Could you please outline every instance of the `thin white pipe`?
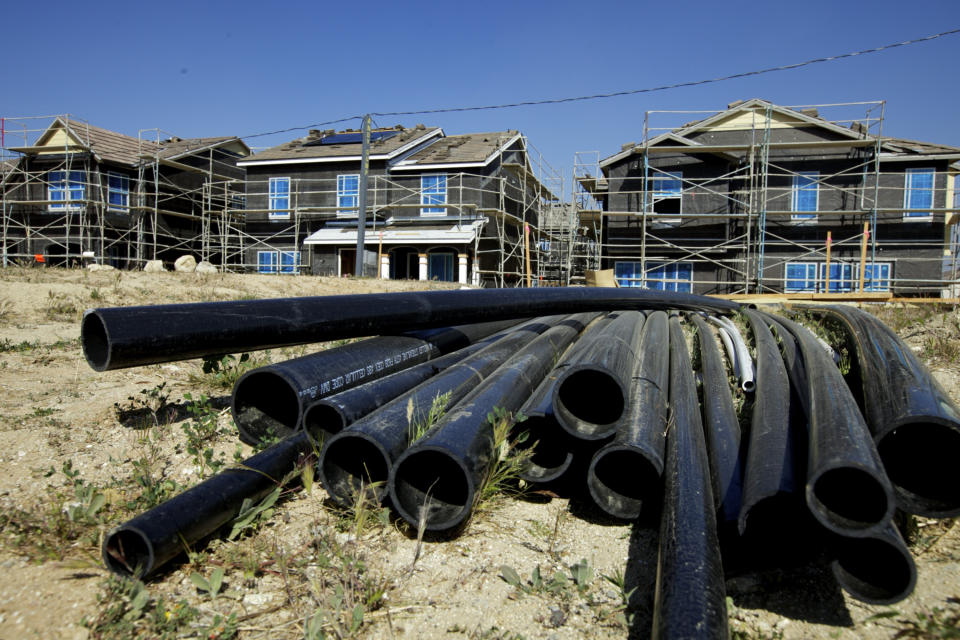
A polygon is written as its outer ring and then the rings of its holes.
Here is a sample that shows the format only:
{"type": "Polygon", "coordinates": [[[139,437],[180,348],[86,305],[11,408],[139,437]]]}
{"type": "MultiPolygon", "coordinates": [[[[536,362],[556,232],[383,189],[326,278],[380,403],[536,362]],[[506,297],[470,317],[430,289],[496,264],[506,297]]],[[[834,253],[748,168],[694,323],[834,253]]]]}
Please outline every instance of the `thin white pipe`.
{"type": "Polygon", "coordinates": [[[712,321],[720,327],[725,330],[732,342],[736,355],[736,367],[735,371],[740,381],[741,388],[745,391],[752,392],[755,388],[755,368],[747,346],[735,324],[727,318],[718,316],[709,316],[712,321]]]}

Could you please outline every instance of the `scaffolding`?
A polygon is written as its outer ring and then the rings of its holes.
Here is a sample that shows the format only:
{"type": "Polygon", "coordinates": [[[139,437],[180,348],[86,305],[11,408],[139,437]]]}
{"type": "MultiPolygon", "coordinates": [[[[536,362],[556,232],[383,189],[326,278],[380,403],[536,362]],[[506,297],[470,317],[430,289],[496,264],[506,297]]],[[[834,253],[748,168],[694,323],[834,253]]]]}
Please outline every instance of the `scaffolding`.
{"type": "Polygon", "coordinates": [[[809,282],[816,291],[895,290],[908,294],[935,295],[957,289],[957,230],[958,195],[954,188],[960,149],[888,138],[883,135],[884,101],[783,107],[752,100],[745,106],[731,105],[726,112],[650,111],[644,115],[642,144],[627,143],[616,157],[636,162],[634,175],[606,175],[597,152],[582,152],[575,155],[573,189],[576,222],[596,243],[573,255],[595,265],[616,268],[616,260],[642,264],[643,274],[634,285],[647,286],[647,276],[656,269],[656,286],[677,286],[662,274],[676,264],[700,275],[693,281],[701,292],[750,294],[785,291],[787,265],[804,262],[828,265],[809,282]],[[930,158],[915,167],[947,162],[944,178],[923,186],[930,199],[921,209],[911,209],[903,195],[911,168],[888,169],[913,157],[930,158]],[[790,114],[796,114],[796,126],[823,124],[838,134],[826,139],[773,134],[790,127],[790,114]],[[895,223],[907,221],[943,223],[943,237],[922,233],[910,238],[900,237],[895,223]],[[725,132],[722,124],[694,142],[676,133],[703,123],[721,123],[739,106],[738,114],[725,132]],[[911,253],[895,260],[911,268],[879,270],[892,250],[911,253]],[[695,169],[707,157],[726,169],[709,172],[695,169]],[[917,277],[917,264],[926,263],[923,272],[937,271],[932,261],[944,267],[936,276],[917,277]],[[797,206],[797,196],[805,192],[816,200],[813,207],[797,206]],[[676,158],[688,159],[695,170],[674,171],[676,158]],[[811,156],[822,160],[826,170],[808,172],[811,156]],[[631,232],[610,234],[611,225],[631,232]],[[818,226],[830,229],[826,242],[818,226]],[[897,148],[916,155],[897,155],[897,148]]]}

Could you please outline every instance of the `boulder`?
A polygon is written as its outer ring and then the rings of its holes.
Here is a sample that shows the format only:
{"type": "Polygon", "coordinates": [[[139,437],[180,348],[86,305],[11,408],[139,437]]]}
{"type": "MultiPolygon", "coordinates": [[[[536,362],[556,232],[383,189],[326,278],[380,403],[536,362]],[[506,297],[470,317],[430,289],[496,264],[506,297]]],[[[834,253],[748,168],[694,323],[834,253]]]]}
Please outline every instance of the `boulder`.
{"type": "Polygon", "coordinates": [[[214,265],[207,261],[202,261],[197,264],[195,269],[196,273],[211,274],[218,273],[218,269],[214,265]]]}
{"type": "Polygon", "coordinates": [[[146,262],[143,268],[143,272],[162,272],[166,271],[166,270],[161,260],[150,260],[146,262]]]}
{"type": "Polygon", "coordinates": [[[174,264],[175,272],[192,273],[196,270],[197,263],[195,258],[191,255],[188,254],[178,257],[174,264]]]}
{"type": "Polygon", "coordinates": [[[112,271],[116,269],[111,265],[91,263],[86,266],[87,271],[112,271]]]}

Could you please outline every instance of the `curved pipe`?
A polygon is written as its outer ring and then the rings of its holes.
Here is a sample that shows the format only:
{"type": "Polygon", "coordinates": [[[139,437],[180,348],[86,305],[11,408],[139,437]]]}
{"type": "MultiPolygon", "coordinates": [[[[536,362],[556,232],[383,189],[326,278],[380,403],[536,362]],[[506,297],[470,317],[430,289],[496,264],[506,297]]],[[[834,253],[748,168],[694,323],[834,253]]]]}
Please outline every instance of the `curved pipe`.
{"type": "Polygon", "coordinates": [[[774,338],[763,316],[752,310],[744,310],[752,327],[757,357],[757,384],[753,408],[747,454],[742,507],[738,519],[739,532],[745,536],[750,529],[752,539],[762,542],[776,536],[775,532],[789,532],[798,531],[805,515],[802,490],[804,484],[802,466],[798,468],[798,454],[791,422],[796,422],[793,412],[800,409],[792,406],[790,382],[784,362],[774,338]],[[762,509],[755,509],[761,502],[765,504],[762,509]]]}
{"type": "Polygon", "coordinates": [[[697,330],[701,366],[703,421],[706,447],[708,456],[712,489],[718,516],[724,524],[736,522],[740,510],[743,485],[743,474],[741,454],[741,433],[726,372],[715,339],[706,322],[697,315],[691,313],[690,317],[697,330]]]}
{"type": "Polygon", "coordinates": [[[708,472],[708,463],[691,364],[683,333],[677,317],[670,317],[670,430],[667,436],[664,478],[664,499],[660,530],[652,631],[652,638],[727,638],[728,632],[724,576],[717,536],[714,505],[708,472]]]}
{"type": "Polygon", "coordinates": [[[664,447],[667,418],[667,400],[670,360],[670,336],[666,312],[656,311],[649,315],[644,324],[637,353],[639,358],[630,388],[628,409],[613,441],[599,450],[591,460],[587,476],[587,486],[592,497],[598,506],[612,516],[624,519],[638,518],[644,504],[656,504],[662,496],[662,482],[664,447]]]}
{"type": "Polygon", "coordinates": [[[928,370],[894,332],[873,316],[856,308],[832,306],[809,311],[836,319],[851,339],[859,366],[864,414],[886,471],[893,485],[898,506],[907,512],[928,517],[942,518],[960,515],[960,476],[955,469],[960,456],[960,410],[928,370]]]}
{"type": "Polygon", "coordinates": [[[390,334],[433,327],[561,314],[624,309],[679,309],[725,311],[740,308],[735,302],[687,294],[623,288],[541,288],[533,289],[490,289],[343,295],[313,297],[87,309],[82,320],[81,340],[85,357],[92,368],[99,371],[208,356],[346,338],[390,334]]]}
{"type": "Polygon", "coordinates": [[[265,439],[289,436],[300,427],[306,407],[319,399],[385,376],[466,346],[517,323],[509,321],[460,326],[412,332],[405,335],[376,337],[248,371],[238,379],[233,390],[231,408],[241,439],[248,444],[255,445],[265,439]]]}
{"type": "Polygon", "coordinates": [[[809,330],[785,318],[777,318],[777,322],[784,326],[797,340],[806,370],[809,417],[809,446],[805,495],[807,506],[818,522],[832,532],[855,537],[871,536],[886,528],[892,516],[895,505],[892,487],[886,475],[865,421],[838,369],[809,330]]]}
{"type": "Polygon", "coordinates": [[[743,390],[752,393],[755,388],[755,370],[749,350],[737,326],[728,318],[721,316],[709,316],[709,319],[719,326],[724,328],[732,341],[736,355],[735,364],[737,377],[743,390]]]}
{"type": "Polygon", "coordinates": [[[898,530],[891,524],[876,534],[863,538],[852,538],[836,537],[833,542],[833,549],[836,559],[832,564],[832,570],[840,586],[852,596],[860,601],[872,604],[888,605],[901,601],[911,594],[915,586],[917,576],[915,563],[898,530]]]}
{"type": "Polygon", "coordinates": [[[202,539],[212,534],[236,518],[244,501],[248,499],[256,503],[272,491],[295,466],[300,458],[309,454],[313,449],[308,433],[302,432],[266,449],[234,468],[229,468],[110,531],[103,540],[102,557],[106,567],[117,574],[142,578],[151,574],[202,539]]]}
{"type": "Polygon", "coordinates": [[[570,319],[548,330],[506,361],[425,435],[423,439],[400,455],[391,471],[389,485],[392,504],[402,518],[412,525],[434,531],[449,530],[462,524],[469,516],[484,477],[495,463],[497,453],[494,449],[494,410],[511,413],[519,409],[553,366],[556,359],[579,334],[590,320],[590,316],[582,315],[570,319]]]}
{"type": "Polygon", "coordinates": [[[562,362],[557,365],[558,375],[553,397],[553,412],[560,425],[574,438],[585,440],[600,440],[608,438],[615,433],[627,407],[629,385],[635,367],[640,333],[643,323],[643,315],[635,311],[621,311],[611,315],[610,321],[591,330],[573,346],[562,362]]]}
{"type": "Polygon", "coordinates": [[[555,316],[528,323],[497,340],[466,359],[418,385],[408,393],[397,397],[327,440],[320,454],[318,465],[318,478],[333,500],[341,504],[349,504],[356,492],[365,487],[381,500],[387,493],[387,481],[393,462],[410,444],[411,428],[428,414],[436,398],[448,394],[446,408],[452,407],[472,391],[507,358],[521,349],[540,334],[565,319],[555,316]]]}

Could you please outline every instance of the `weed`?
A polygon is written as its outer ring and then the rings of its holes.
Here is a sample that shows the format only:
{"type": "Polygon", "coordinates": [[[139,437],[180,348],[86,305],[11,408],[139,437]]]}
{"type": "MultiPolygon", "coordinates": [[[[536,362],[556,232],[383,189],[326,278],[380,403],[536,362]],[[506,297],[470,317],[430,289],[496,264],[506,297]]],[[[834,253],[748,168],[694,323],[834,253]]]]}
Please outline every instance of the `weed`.
{"type": "Polygon", "coordinates": [[[90,299],[93,300],[100,300],[104,297],[103,296],[100,291],[99,288],[93,288],[90,292],[90,299]]]}
{"type": "Polygon", "coordinates": [[[233,523],[228,539],[232,541],[247,530],[254,530],[273,516],[273,507],[279,498],[282,490],[282,485],[278,485],[275,489],[256,504],[249,498],[244,499],[239,512],[233,523]]]}
{"type": "MultiPolygon", "coordinates": [[[[930,640],[951,640],[960,639],[960,598],[956,597],[947,598],[947,608],[935,607],[929,610],[917,612],[912,619],[908,618],[897,620],[903,625],[893,638],[904,638],[930,640]]],[[[899,614],[895,610],[890,610],[889,618],[899,614]]]]}
{"type": "Polygon", "coordinates": [[[11,314],[13,308],[13,304],[9,300],[5,298],[0,298],[0,322],[4,322],[8,321],[11,314]]]}
{"type": "Polygon", "coordinates": [[[576,594],[584,597],[594,578],[594,573],[587,560],[583,559],[578,563],[568,566],[569,574],[557,570],[549,580],[543,578],[539,564],[531,571],[530,580],[524,581],[516,570],[506,564],[501,567],[500,577],[520,592],[526,594],[551,595],[566,599],[576,594]]]}
{"type": "Polygon", "coordinates": [[[194,464],[200,471],[201,477],[215,474],[227,464],[223,452],[217,458],[211,445],[215,442],[220,433],[218,422],[219,411],[212,407],[208,397],[202,394],[195,400],[191,394],[187,393],[183,396],[187,403],[187,411],[191,419],[183,423],[182,429],[186,436],[187,443],[186,450],[192,457],[194,464]]]}
{"type": "Polygon", "coordinates": [[[159,444],[161,433],[159,427],[153,427],[147,434],[145,438],[138,440],[144,447],[139,458],[132,461],[133,473],[130,479],[123,481],[114,479],[114,484],[118,486],[123,496],[132,479],[134,485],[140,488],[140,493],[125,503],[126,508],[133,512],[143,511],[164,502],[182,489],[172,478],[167,477],[167,464],[161,467],[162,453],[159,444]]]}
{"type": "Polygon", "coordinates": [[[368,485],[362,484],[353,497],[353,502],[347,507],[340,509],[342,516],[337,523],[337,529],[341,531],[351,531],[355,537],[359,537],[368,531],[375,528],[384,529],[390,522],[390,508],[382,507],[377,496],[377,491],[382,483],[373,483],[368,485]]]}
{"type": "Polygon", "coordinates": [[[221,566],[213,569],[209,578],[205,578],[199,573],[195,572],[190,575],[190,580],[197,588],[200,591],[207,594],[211,599],[215,599],[219,593],[223,585],[224,570],[221,566]]]}
{"type": "Polygon", "coordinates": [[[55,294],[51,289],[48,293],[47,302],[44,311],[46,318],[50,320],[71,321],[75,321],[79,315],[80,311],[71,299],[64,294],[55,294]]]}
{"type": "Polygon", "coordinates": [[[414,412],[413,397],[411,396],[408,402],[407,408],[408,436],[408,445],[411,446],[418,441],[436,424],[441,420],[444,415],[452,393],[449,391],[443,394],[437,394],[433,399],[429,410],[426,416],[414,416],[414,412]]]}
{"type": "Polygon", "coordinates": [[[612,575],[605,574],[601,574],[601,577],[617,589],[617,593],[620,599],[620,604],[611,612],[617,621],[624,626],[629,626],[633,624],[634,614],[629,610],[630,605],[629,601],[637,590],[636,586],[628,590],[626,587],[626,580],[624,571],[620,569],[612,575]]]}
{"type": "Polygon", "coordinates": [[[520,475],[533,453],[533,448],[522,448],[529,435],[525,432],[519,433],[513,440],[509,437],[511,433],[517,433],[515,426],[525,420],[525,416],[512,414],[498,407],[488,414],[487,421],[493,428],[493,448],[494,460],[476,490],[474,506],[474,512],[479,513],[489,508],[498,496],[521,491],[519,484],[520,475]]]}
{"type": "Polygon", "coordinates": [[[34,342],[23,341],[16,343],[7,338],[3,338],[0,342],[0,352],[24,352],[40,348],[40,342],[35,340],[34,342]]]}
{"type": "Polygon", "coordinates": [[[62,473],[73,483],[75,501],[65,507],[65,513],[71,522],[86,524],[97,524],[96,515],[106,502],[106,497],[101,491],[81,478],[78,471],[73,469],[72,460],[68,460],[62,464],[62,473]]]}
{"type": "Polygon", "coordinates": [[[166,382],[162,382],[151,388],[143,389],[135,396],[128,396],[127,404],[114,403],[114,410],[119,422],[126,427],[137,429],[144,429],[155,426],[168,424],[176,415],[176,408],[169,403],[170,394],[166,387],[166,382]]]}
{"type": "Polygon", "coordinates": [[[248,353],[243,353],[238,357],[234,355],[212,356],[204,356],[201,371],[209,376],[207,382],[216,388],[232,389],[237,381],[246,371],[266,363],[268,355],[255,359],[248,353]]]}

